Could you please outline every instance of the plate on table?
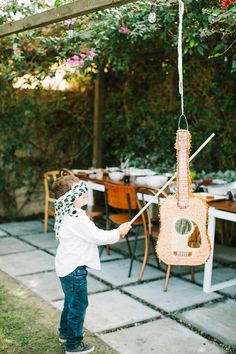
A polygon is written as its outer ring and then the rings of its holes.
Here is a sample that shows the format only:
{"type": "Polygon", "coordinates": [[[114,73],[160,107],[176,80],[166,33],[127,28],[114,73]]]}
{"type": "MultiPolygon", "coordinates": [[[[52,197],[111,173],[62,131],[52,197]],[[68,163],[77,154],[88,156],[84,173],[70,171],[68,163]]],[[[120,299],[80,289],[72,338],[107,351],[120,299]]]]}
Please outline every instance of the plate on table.
{"type": "Polygon", "coordinates": [[[212,182],[212,184],[221,185],[222,184],[226,184],[227,182],[227,181],[220,179],[213,179],[212,182]]]}
{"type": "Polygon", "coordinates": [[[226,200],[226,196],[218,195],[213,195],[209,193],[201,192],[197,193],[194,193],[193,195],[201,197],[202,200],[203,198],[203,200],[208,202],[209,201],[213,201],[226,200]]]}
{"type": "Polygon", "coordinates": [[[129,170],[129,175],[134,177],[143,176],[151,176],[156,174],[156,172],[149,169],[142,169],[131,167],[127,170],[129,170]]]}
{"type": "Polygon", "coordinates": [[[148,176],[152,176],[158,174],[156,172],[150,169],[144,169],[142,170],[145,175],[148,176]]]}

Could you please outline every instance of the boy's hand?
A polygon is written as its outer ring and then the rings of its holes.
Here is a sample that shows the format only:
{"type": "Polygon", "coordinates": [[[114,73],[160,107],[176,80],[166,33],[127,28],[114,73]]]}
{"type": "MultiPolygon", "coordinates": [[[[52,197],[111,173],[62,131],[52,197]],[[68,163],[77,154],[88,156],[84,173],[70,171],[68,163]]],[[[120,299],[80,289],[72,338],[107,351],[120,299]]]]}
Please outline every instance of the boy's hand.
{"type": "Polygon", "coordinates": [[[118,228],[120,235],[121,238],[124,238],[131,228],[132,227],[130,223],[131,222],[128,222],[121,224],[118,228]]]}

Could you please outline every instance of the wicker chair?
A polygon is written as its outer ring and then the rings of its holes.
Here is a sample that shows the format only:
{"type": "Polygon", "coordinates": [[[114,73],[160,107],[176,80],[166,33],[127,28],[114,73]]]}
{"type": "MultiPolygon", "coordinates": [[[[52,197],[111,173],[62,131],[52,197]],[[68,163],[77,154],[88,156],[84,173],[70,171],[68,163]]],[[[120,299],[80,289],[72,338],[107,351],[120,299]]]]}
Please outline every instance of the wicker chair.
{"type": "Polygon", "coordinates": [[[53,217],[55,216],[54,207],[55,200],[56,200],[51,188],[55,180],[61,176],[66,175],[73,175],[73,172],[67,169],[63,168],[61,169],[53,170],[45,172],[43,176],[44,176],[44,184],[45,196],[44,217],[44,232],[47,233],[48,231],[48,217],[53,217]]]}

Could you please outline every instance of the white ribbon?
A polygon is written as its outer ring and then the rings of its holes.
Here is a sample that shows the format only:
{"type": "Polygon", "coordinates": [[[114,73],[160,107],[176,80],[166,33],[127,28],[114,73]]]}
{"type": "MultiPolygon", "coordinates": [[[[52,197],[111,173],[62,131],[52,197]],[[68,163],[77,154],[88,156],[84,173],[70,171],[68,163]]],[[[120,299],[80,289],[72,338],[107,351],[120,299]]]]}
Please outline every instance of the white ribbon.
{"type": "Polygon", "coordinates": [[[184,115],[184,99],[183,94],[184,96],[183,87],[183,63],[182,44],[182,36],[183,20],[184,8],[184,4],[182,0],[179,0],[179,20],[178,39],[178,63],[179,83],[179,93],[181,96],[181,110],[183,117],[184,115]]]}

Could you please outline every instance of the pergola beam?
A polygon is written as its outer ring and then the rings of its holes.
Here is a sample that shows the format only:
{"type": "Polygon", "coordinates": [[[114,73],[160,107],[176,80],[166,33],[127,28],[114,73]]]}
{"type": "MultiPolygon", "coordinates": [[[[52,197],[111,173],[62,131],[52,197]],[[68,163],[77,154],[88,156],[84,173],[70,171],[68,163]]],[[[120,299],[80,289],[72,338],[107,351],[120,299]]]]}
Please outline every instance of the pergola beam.
{"type": "Polygon", "coordinates": [[[90,13],[98,11],[131,3],[138,1],[136,0],[78,0],[71,3],[55,8],[15,21],[8,22],[0,26],[0,37],[2,37],[10,35],[40,27],[46,26],[50,24],[60,22],[72,18],[84,15],[90,13]]]}

